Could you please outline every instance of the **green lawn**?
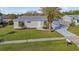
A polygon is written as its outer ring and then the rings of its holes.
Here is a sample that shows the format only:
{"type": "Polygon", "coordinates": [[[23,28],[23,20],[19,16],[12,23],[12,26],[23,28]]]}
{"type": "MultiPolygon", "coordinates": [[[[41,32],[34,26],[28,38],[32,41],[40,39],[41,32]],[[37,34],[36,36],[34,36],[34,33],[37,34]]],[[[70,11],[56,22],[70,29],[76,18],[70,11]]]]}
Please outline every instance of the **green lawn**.
{"type": "Polygon", "coordinates": [[[57,41],[53,41],[39,42],[28,43],[18,44],[12,44],[8,45],[10,44],[6,45],[0,45],[0,50],[3,51],[1,50],[6,51],[74,51],[78,50],[75,44],[69,45],[71,46],[66,46],[66,44],[65,40],[55,40],[57,41]]]}
{"type": "Polygon", "coordinates": [[[79,35],[79,26],[73,26],[75,27],[71,27],[70,26],[69,31],[75,34],[79,35]]]}
{"type": "Polygon", "coordinates": [[[9,40],[19,40],[28,39],[41,38],[45,38],[58,37],[64,37],[58,33],[54,31],[55,32],[48,33],[48,31],[46,30],[36,30],[32,29],[18,30],[14,30],[12,26],[6,26],[8,27],[0,28],[0,39],[9,40]]]}

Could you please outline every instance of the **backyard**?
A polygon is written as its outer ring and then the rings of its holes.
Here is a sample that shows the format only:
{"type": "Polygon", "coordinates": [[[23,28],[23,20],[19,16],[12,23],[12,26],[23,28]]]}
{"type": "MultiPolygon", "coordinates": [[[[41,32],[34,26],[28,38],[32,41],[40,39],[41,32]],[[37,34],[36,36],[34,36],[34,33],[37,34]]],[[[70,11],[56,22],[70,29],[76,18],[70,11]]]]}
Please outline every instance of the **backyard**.
{"type": "Polygon", "coordinates": [[[12,44],[8,45],[10,44],[4,45],[0,45],[0,50],[7,51],[74,51],[78,50],[75,44],[73,44],[69,46],[66,45],[66,41],[64,40],[58,40],[54,41],[50,41],[40,42],[26,43],[16,44],[12,44]]]}
{"type": "Polygon", "coordinates": [[[8,27],[0,28],[0,39],[3,40],[17,40],[30,39],[42,38],[46,38],[59,37],[64,37],[58,33],[54,31],[50,33],[46,30],[42,30],[28,29],[24,29],[16,30],[12,27],[14,26],[6,26],[8,27]]]}

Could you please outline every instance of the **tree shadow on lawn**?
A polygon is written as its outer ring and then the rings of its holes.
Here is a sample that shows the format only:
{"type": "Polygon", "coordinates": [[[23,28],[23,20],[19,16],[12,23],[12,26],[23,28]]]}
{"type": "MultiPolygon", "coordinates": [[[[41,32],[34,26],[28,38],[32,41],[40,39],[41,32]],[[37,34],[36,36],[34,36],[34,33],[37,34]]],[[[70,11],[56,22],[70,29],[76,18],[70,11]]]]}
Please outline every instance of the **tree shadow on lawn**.
{"type": "Polygon", "coordinates": [[[12,31],[7,33],[5,34],[13,34],[17,32],[14,31],[12,31]]]}
{"type": "MultiPolygon", "coordinates": [[[[11,32],[6,33],[2,35],[0,35],[0,37],[3,37],[10,34],[15,34],[16,32],[15,31],[11,31],[11,32]]],[[[1,42],[5,40],[1,38],[0,41],[1,42]]]]}

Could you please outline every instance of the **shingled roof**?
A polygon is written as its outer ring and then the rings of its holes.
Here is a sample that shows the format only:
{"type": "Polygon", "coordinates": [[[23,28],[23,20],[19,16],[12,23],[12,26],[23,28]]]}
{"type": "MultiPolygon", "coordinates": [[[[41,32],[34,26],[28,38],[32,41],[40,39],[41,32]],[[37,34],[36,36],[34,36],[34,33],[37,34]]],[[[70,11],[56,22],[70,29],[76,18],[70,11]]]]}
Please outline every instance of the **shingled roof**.
{"type": "Polygon", "coordinates": [[[13,21],[47,21],[47,17],[45,16],[19,16],[18,18],[13,21]]]}
{"type": "Polygon", "coordinates": [[[79,19],[79,15],[64,15],[70,17],[72,20],[73,18],[78,20],[79,19]]]}

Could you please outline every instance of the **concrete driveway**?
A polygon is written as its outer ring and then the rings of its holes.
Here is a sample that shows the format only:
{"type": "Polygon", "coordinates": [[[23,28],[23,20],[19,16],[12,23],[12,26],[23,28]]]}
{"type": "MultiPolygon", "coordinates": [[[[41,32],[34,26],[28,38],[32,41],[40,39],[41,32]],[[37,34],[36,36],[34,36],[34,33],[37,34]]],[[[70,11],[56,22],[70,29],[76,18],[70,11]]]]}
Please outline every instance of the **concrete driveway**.
{"type": "Polygon", "coordinates": [[[56,30],[56,31],[66,37],[69,36],[78,36],[68,31],[65,27],[61,27],[61,28],[56,30]]]}
{"type": "Polygon", "coordinates": [[[76,44],[79,49],[79,37],[75,34],[68,31],[65,27],[61,27],[61,28],[56,30],[56,31],[65,37],[65,38],[70,40],[76,44]]]}

